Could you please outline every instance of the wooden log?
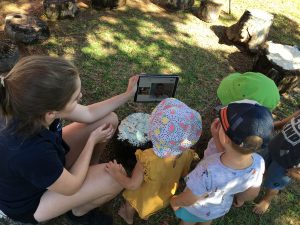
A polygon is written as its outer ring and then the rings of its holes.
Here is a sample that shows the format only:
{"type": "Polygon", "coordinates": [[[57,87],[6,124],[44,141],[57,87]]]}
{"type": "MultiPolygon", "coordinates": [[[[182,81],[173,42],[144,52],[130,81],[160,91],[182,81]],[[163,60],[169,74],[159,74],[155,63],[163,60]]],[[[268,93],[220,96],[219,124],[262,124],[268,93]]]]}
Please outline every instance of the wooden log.
{"type": "Polygon", "coordinates": [[[270,41],[266,42],[265,46],[262,51],[257,58],[256,62],[255,62],[253,67],[253,71],[260,72],[264,74],[273,79],[277,86],[281,94],[289,91],[295,87],[299,85],[300,75],[300,52],[299,47],[279,44],[274,43],[270,41]]]}
{"type": "Polygon", "coordinates": [[[12,41],[7,39],[8,40],[1,40],[0,43],[0,72],[6,72],[10,70],[11,70],[18,60],[20,55],[19,52],[17,45],[13,44],[12,41]]]}
{"type": "Polygon", "coordinates": [[[69,17],[74,18],[76,15],[78,11],[78,8],[76,4],[76,0],[44,0],[43,2],[44,12],[46,16],[49,20],[55,21],[55,20],[67,18],[69,17]]]}
{"type": "Polygon", "coordinates": [[[237,43],[246,44],[248,48],[251,52],[257,52],[261,45],[266,41],[271,25],[272,25],[274,16],[267,12],[260,10],[254,9],[252,10],[246,10],[242,16],[236,24],[234,24],[226,29],[226,34],[228,39],[232,41],[237,43]]]}
{"type": "Polygon", "coordinates": [[[174,11],[181,10],[187,10],[191,9],[194,4],[195,1],[193,0],[152,0],[153,3],[163,7],[170,10],[176,10],[174,11]]]}
{"type": "Polygon", "coordinates": [[[5,26],[4,30],[8,37],[13,41],[19,43],[30,44],[34,43],[38,41],[47,39],[50,35],[50,32],[48,27],[46,23],[38,18],[34,16],[29,16],[24,14],[18,13],[14,13],[12,14],[8,14],[5,19],[5,26]]]}
{"type": "Polygon", "coordinates": [[[98,10],[108,8],[112,9],[122,7],[126,5],[126,0],[91,0],[91,4],[93,8],[98,10]]]}
{"type": "Polygon", "coordinates": [[[222,0],[202,0],[198,11],[198,17],[206,22],[213,22],[217,20],[218,20],[224,1],[222,0]]]}

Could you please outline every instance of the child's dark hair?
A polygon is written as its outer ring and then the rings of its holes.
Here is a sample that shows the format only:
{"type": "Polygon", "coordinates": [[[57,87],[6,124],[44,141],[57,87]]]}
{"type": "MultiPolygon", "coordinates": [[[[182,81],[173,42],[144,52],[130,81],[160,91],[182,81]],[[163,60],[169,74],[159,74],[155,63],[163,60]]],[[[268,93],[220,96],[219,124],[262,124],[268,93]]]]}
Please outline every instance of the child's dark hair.
{"type": "Polygon", "coordinates": [[[63,109],[71,98],[77,88],[76,83],[78,76],[78,72],[75,66],[63,58],[59,58],[46,56],[29,56],[21,59],[8,74],[8,75],[1,79],[0,94],[0,108],[2,116],[6,121],[6,127],[9,128],[13,121],[17,122],[14,131],[29,135],[36,134],[43,126],[46,113],[50,111],[58,111],[63,109]]]}

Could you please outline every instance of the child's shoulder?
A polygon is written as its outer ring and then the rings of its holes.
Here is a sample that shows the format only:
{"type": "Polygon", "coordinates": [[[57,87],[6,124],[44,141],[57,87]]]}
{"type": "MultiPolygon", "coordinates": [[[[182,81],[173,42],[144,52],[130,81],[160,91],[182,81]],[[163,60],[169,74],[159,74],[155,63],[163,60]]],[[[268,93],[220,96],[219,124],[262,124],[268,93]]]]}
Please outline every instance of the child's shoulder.
{"type": "Polygon", "coordinates": [[[262,156],[257,153],[252,153],[253,162],[252,167],[254,167],[256,169],[264,170],[265,166],[265,162],[262,156]]]}

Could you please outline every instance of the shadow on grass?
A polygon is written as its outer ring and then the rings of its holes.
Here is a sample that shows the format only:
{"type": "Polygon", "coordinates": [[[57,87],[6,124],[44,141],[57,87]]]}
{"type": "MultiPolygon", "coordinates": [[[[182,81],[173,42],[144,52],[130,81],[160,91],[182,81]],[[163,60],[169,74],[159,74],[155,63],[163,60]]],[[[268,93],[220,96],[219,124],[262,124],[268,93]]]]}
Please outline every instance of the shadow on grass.
{"type": "Polygon", "coordinates": [[[273,24],[271,27],[269,35],[268,40],[272,40],[274,42],[289,45],[300,45],[300,24],[295,21],[282,14],[272,14],[274,15],[274,19],[273,24]]]}

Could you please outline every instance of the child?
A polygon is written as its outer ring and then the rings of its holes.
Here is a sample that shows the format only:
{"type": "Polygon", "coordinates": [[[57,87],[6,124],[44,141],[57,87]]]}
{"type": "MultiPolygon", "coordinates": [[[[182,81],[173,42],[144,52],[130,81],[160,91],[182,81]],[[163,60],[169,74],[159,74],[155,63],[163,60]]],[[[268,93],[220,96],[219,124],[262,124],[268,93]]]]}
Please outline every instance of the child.
{"type": "Polygon", "coordinates": [[[220,124],[219,131],[219,141],[226,150],[222,153],[212,154],[200,162],[197,166],[186,178],[186,182],[187,186],[184,192],[172,198],[170,203],[175,212],[176,216],[182,219],[181,225],[191,225],[199,222],[206,225],[211,224],[212,220],[220,217],[226,214],[230,209],[233,202],[236,207],[242,206],[244,202],[254,199],[259,192],[264,170],[264,161],[261,156],[255,153],[259,149],[267,143],[273,128],[273,121],[272,116],[268,109],[257,104],[240,102],[238,103],[232,103],[220,110],[219,115],[220,124]]]}
{"type": "Polygon", "coordinates": [[[109,173],[126,189],[123,195],[126,200],[124,206],[120,208],[119,215],[129,224],[133,224],[133,217],[136,210],[142,219],[148,219],[148,217],[159,210],[164,208],[169,205],[170,198],[175,194],[179,181],[180,177],[184,176],[188,173],[190,165],[195,155],[194,151],[189,149],[192,146],[197,142],[201,134],[202,128],[201,118],[200,114],[175,98],[167,98],[158,105],[151,114],[149,124],[149,136],[153,144],[153,148],[142,151],[136,150],[137,163],[132,173],[132,177],[127,176],[122,166],[115,161],[108,163],[106,168],[109,173]]]}
{"type": "Polygon", "coordinates": [[[266,192],[260,202],[254,207],[253,212],[257,214],[262,214],[266,212],[269,207],[272,200],[279,192],[281,190],[292,180],[290,179],[300,180],[300,113],[300,109],[284,120],[274,123],[275,128],[280,128],[284,127],[281,132],[274,137],[271,141],[269,145],[268,150],[264,157],[266,162],[266,166],[267,170],[263,186],[266,188],[266,192]]]}
{"type": "MultiPolygon", "coordinates": [[[[247,100],[255,101],[263,106],[267,107],[271,112],[277,106],[280,100],[280,96],[279,91],[276,85],[273,80],[264,75],[260,73],[254,72],[247,72],[242,74],[238,73],[234,73],[230,74],[223,79],[220,84],[217,91],[217,95],[222,104],[225,105],[235,101],[249,99],[247,100]]],[[[215,120],[211,126],[211,131],[212,137],[209,142],[207,148],[204,153],[204,158],[211,154],[224,151],[224,148],[218,142],[218,131],[220,124],[218,120],[215,120]]]]}

